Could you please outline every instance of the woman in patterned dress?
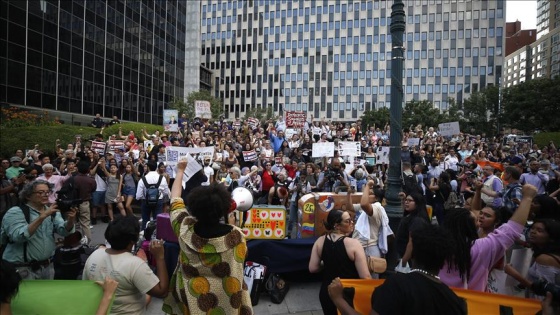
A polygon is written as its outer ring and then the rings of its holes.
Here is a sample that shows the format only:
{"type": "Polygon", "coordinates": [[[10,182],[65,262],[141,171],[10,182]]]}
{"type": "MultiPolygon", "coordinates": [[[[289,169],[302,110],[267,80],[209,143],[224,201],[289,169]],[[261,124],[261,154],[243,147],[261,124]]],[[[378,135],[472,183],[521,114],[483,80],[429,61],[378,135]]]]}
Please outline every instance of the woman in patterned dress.
{"type": "Polygon", "coordinates": [[[177,165],[177,176],[171,189],[171,210],[170,214],[173,231],[178,237],[180,248],[179,261],[171,279],[170,288],[170,293],[164,302],[163,311],[168,314],[253,314],[249,293],[243,279],[243,266],[247,251],[246,241],[241,230],[233,225],[227,224],[229,210],[231,206],[231,197],[224,186],[216,183],[206,186],[201,186],[192,190],[187,197],[186,207],[181,197],[182,189],[182,177],[188,162],[182,160],[177,165]]]}

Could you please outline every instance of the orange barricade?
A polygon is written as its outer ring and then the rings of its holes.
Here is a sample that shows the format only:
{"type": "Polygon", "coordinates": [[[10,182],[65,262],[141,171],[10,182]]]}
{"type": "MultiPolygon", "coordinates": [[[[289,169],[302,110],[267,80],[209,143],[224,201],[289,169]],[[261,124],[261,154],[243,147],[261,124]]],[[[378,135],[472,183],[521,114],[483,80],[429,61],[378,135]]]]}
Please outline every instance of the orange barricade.
{"type": "MultiPolygon", "coordinates": [[[[484,315],[489,314],[535,315],[541,308],[541,304],[539,300],[521,298],[504,295],[481,292],[454,288],[453,291],[460,297],[466,300],[469,314],[484,315]]],[[[375,288],[383,283],[383,280],[347,279],[340,279],[344,287],[351,287],[355,288],[355,295],[353,300],[356,311],[362,314],[370,314],[371,308],[371,295],[375,288]]]]}

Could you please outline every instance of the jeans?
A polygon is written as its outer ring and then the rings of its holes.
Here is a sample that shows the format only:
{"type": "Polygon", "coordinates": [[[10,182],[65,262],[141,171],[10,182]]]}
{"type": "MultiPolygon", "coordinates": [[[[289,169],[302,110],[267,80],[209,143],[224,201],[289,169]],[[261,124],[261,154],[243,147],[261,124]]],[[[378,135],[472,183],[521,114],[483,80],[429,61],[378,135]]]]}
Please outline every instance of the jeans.
{"type": "Polygon", "coordinates": [[[53,280],[55,272],[54,267],[52,262],[47,266],[41,266],[38,270],[34,270],[30,267],[17,267],[16,270],[23,280],[53,280]]]}
{"type": "Polygon", "coordinates": [[[152,220],[156,220],[158,214],[162,213],[163,204],[163,200],[161,199],[158,200],[157,206],[148,206],[146,200],[143,199],[142,202],[141,206],[142,218],[142,222],[141,229],[144,230],[148,221],[150,221],[150,216],[152,216],[152,220]]]}

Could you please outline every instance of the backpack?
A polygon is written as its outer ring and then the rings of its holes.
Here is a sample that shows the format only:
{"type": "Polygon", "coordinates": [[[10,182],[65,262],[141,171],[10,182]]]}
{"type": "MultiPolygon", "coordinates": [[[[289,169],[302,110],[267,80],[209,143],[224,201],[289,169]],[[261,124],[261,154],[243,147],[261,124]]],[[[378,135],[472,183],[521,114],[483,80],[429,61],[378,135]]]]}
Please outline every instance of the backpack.
{"type": "Polygon", "coordinates": [[[160,175],[157,184],[148,184],[146,179],[145,176],[141,177],[146,189],[145,194],[145,196],[146,204],[151,207],[153,207],[157,206],[159,199],[159,187],[163,177],[164,176],[160,175]]]}
{"type": "Polygon", "coordinates": [[[409,175],[403,172],[402,174],[403,178],[403,192],[408,195],[412,193],[417,193],[422,194],[422,192],[419,185],[415,174],[409,175]]]}
{"type": "Polygon", "coordinates": [[[75,186],[75,176],[71,176],[70,178],[66,180],[60,189],[57,193],[57,199],[64,200],[72,200],[79,199],[78,196],[78,192],[76,187],[75,186]]]}
{"type": "MultiPolygon", "coordinates": [[[[3,227],[2,222],[3,218],[7,211],[5,211],[2,215],[0,219],[0,257],[3,253],[8,243],[12,243],[9,237],[6,233],[3,227]]],[[[23,204],[19,206],[19,207],[23,213],[25,219],[28,225],[30,222],[30,209],[27,204],[23,204]]],[[[23,254],[24,262],[28,262],[27,257],[27,240],[23,244],[23,254]]],[[[53,223],[56,215],[56,211],[55,213],[51,214],[51,223],[53,223]]],[[[54,233],[53,236],[54,238],[54,233]]]]}

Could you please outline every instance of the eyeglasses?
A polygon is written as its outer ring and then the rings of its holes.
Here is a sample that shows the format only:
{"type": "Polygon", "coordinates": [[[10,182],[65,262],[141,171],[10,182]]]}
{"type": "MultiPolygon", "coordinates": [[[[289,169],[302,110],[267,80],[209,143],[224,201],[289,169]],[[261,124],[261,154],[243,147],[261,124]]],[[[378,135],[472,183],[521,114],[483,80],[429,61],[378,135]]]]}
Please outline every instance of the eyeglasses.
{"type": "Polygon", "coordinates": [[[50,191],[34,191],[35,194],[42,196],[48,196],[50,193],[50,191]]]}

